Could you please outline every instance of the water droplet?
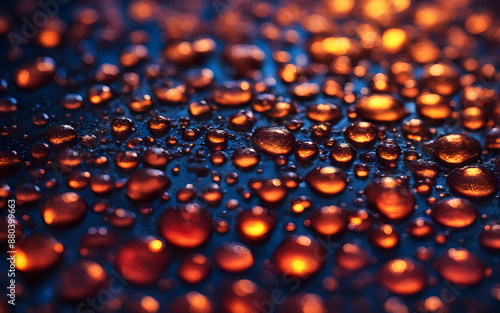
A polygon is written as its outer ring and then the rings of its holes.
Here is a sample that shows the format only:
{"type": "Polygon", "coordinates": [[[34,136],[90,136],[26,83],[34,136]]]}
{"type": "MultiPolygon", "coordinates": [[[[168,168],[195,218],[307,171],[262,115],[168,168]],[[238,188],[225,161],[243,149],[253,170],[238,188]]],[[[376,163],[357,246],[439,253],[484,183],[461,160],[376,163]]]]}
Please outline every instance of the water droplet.
{"type": "Polygon", "coordinates": [[[431,216],[436,222],[447,227],[457,228],[461,228],[466,227],[472,224],[476,219],[478,215],[478,211],[473,204],[469,201],[464,199],[456,198],[452,198],[436,202],[432,207],[431,216]]]}
{"type": "Polygon", "coordinates": [[[192,249],[197,247],[208,241],[211,234],[212,219],[210,213],[199,205],[195,203],[189,203],[176,208],[169,208],[164,212],[158,221],[158,228],[161,235],[168,242],[180,248],[192,249]]]}
{"type": "Polygon", "coordinates": [[[128,180],[127,185],[127,189],[126,193],[128,197],[135,201],[142,202],[151,201],[159,197],[164,190],[170,186],[170,179],[166,176],[164,172],[154,169],[148,169],[144,168],[131,174],[128,180]]]}
{"type": "Polygon", "coordinates": [[[481,155],[481,146],[479,142],[473,138],[465,135],[455,134],[450,134],[440,138],[434,142],[433,153],[433,157],[444,165],[450,167],[459,167],[470,163],[478,159],[481,155]]]}
{"type": "Polygon", "coordinates": [[[252,141],[254,146],[259,150],[270,155],[285,155],[291,153],[294,147],[295,141],[295,136],[289,131],[285,128],[281,127],[271,127],[260,127],[255,130],[252,136],[252,141]]]}
{"type": "Polygon", "coordinates": [[[273,260],[280,271],[282,273],[289,276],[295,276],[304,279],[308,278],[318,272],[322,267],[326,259],[325,258],[326,253],[321,245],[314,239],[308,236],[303,235],[286,237],[276,248],[273,254],[273,260]]]}
{"type": "Polygon", "coordinates": [[[415,198],[411,192],[406,182],[390,177],[383,178],[373,181],[368,184],[365,189],[365,193],[368,205],[390,219],[402,219],[409,216],[413,211],[416,203],[415,198]]]}
{"type": "Polygon", "coordinates": [[[150,285],[157,281],[161,274],[166,268],[170,260],[170,255],[162,240],[149,236],[144,238],[133,238],[120,245],[116,253],[115,262],[115,266],[118,272],[124,279],[133,284],[138,285],[150,285]]]}
{"type": "Polygon", "coordinates": [[[44,221],[49,225],[55,227],[65,227],[72,226],[81,222],[87,214],[88,206],[85,200],[77,194],[73,192],[67,192],[59,195],[49,197],[42,206],[41,211],[44,221]]]}
{"type": "Polygon", "coordinates": [[[318,167],[308,172],[305,178],[306,183],[308,184],[310,188],[319,193],[325,195],[335,195],[345,190],[347,183],[347,177],[345,173],[340,169],[335,167],[324,167],[320,168],[318,167]]]}
{"type": "Polygon", "coordinates": [[[439,275],[453,284],[469,286],[474,285],[480,282],[488,276],[491,270],[487,266],[482,259],[466,250],[465,248],[449,248],[434,264],[434,266],[439,275]]]}
{"type": "Polygon", "coordinates": [[[498,190],[498,180],[494,172],[482,166],[465,166],[467,167],[458,168],[451,171],[447,178],[448,185],[453,193],[459,196],[475,200],[482,200],[491,196],[498,190]]]}
{"type": "Polygon", "coordinates": [[[397,294],[404,295],[411,295],[420,292],[427,285],[427,273],[422,265],[408,258],[402,259],[395,259],[388,262],[380,268],[377,274],[382,285],[390,291],[397,294]]]}

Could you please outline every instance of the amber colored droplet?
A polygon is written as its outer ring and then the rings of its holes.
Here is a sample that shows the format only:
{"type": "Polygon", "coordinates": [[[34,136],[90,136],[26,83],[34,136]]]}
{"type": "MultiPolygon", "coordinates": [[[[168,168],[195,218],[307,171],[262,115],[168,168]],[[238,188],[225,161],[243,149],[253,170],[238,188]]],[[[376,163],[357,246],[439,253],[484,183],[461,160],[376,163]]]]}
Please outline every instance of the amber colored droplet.
{"type": "Polygon", "coordinates": [[[252,111],[245,110],[241,110],[231,115],[229,124],[232,129],[240,131],[250,131],[258,120],[256,118],[252,111]]]}
{"type": "Polygon", "coordinates": [[[212,150],[223,150],[227,148],[228,144],[228,134],[226,130],[220,129],[213,129],[209,131],[208,131],[206,135],[205,136],[205,142],[208,148],[212,150]]]}
{"type": "Polygon", "coordinates": [[[332,78],[328,78],[330,79],[327,79],[322,87],[322,90],[326,95],[341,98],[345,97],[344,96],[344,92],[342,87],[341,84],[332,78]]]}
{"type": "Polygon", "coordinates": [[[132,170],[136,168],[139,164],[139,157],[137,153],[133,151],[121,151],[116,155],[115,160],[115,164],[120,168],[126,170],[132,170]]]}
{"type": "Polygon", "coordinates": [[[403,118],[406,114],[406,112],[403,103],[390,95],[380,94],[375,94],[377,95],[372,95],[362,98],[357,102],[355,107],[357,111],[364,119],[375,122],[384,123],[388,123],[397,121],[403,118]]]}
{"type": "Polygon", "coordinates": [[[489,269],[486,263],[478,256],[469,252],[469,251],[464,248],[450,248],[437,260],[434,263],[434,267],[440,276],[453,284],[468,286],[477,284],[483,280],[491,274],[491,269],[489,269]]]}
{"type": "Polygon", "coordinates": [[[401,149],[397,143],[393,140],[389,139],[383,142],[379,145],[377,146],[376,151],[377,156],[384,161],[386,161],[390,162],[395,161],[400,157],[401,153],[401,149]]]}
{"type": "Polygon", "coordinates": [[[93,105],[100,106],[106,104],[113,96],[113,92],[110,87],[106,85],[98,84],[99,85],[94,85],[89,88],[88,93],[88,98],[89,102],[93,105]]]}
{"type": "Polygon", "coordinates": [[[198,193],[197,189],[191,184],[187,184],[185,187],[181,188],[177,191],[177,199],[179,202],[186,203],[192,202],[196,197],[198,193]]]}
{"type": "Polygon", "coordinates": [[[391,292],[401,295],[409,295],[417,293],[425,288],[427,281],[427,274],[425,268],[420,264],[408,258],[402,259],[395,259],[388,262],[380,268],[377,274],[381,284],[391,292]]]}
{"type": "Polygon", "coordinates": [[[384,224],[370,231],[369,236],[369,241],[371,245],[377,248],[382,249],[391,249],[397,246],[400,242],[400,233],[392,225],[384,224]]]}
{"type": "Polygon", "coordinates": [[[78,134],[72,126],[68,125],[56,125],[48,129],[45,135],[45,138],[50,145],[54,148],[59,149],[74,145],[77,141],[78,134]]]}
{"type": "Polygon", "coordinates": [[[161,235],[168,242],[178,247],[182,248],[191,249],[200,246],[208,240],[211,234],[211,229],[212,219],[210,213],[199,205],[195,203],[187,203],[189,204],[184,204],[177,208],[169,208],[162,214],[158,221],[158,228],[161,235]]]}
{"type": "Polygon", "coordinates": [[[368,177],[370,171],[370,167],[368,165],[364,164],[356,164],[354,167],[354,173],[357,178],[364,179],[368,177]]]}
{"type": "Polygon", "coordinates": [[[255,149],[251,148],[239,148],[234,151],[232,157],[232,161],[235,166],[242,170],[250,170],[254,168],[258,164],[260,160],[260,154],[255,149]]]}
{"type": "Polygon", "coordinates": [[[474,200],[482,200],[492,196],[498,190],[499,182],[494,172],[482,166],[467,166],[455,169],[448,174],[447,181],[448,185],[453,193],[460,196],[474,200]]]}
{"type": "Polygon", "coordinates": [[[422,239],[431,237],[434,233],[434,228],[433,223],[422,217],[418,217],[410,222],[407,226],[406,229],[409,235],[414,238],[417,239],[422,239]]]}
{"type": "Polygon", "coordinates": [[[16,243],[16,248],[17,252],[15,262],[16,269],[23,272],[40,272],[45,271],[51,268],[62,258],[64,250],[64,246],[57,240],[51,236],[45,233],[32,233],[27,236],[18,240],[16,243]]]}
{"type": "Polygon", "coordinates": [[[449,308],[447,304],[443,302],[443,300],[437,296],[432,296],[430,297],[429,297],[424,300],[420,300],[416,302],[416,309],[418,312],[433,313],[447,313],[449,312],[449,308]]]}
{"type": "Polygon", "coordinates": [[[488,120],[488,117],[485,112],[481,109],[477,107],[470,107],[462,110],[460,114],[461,119],[463,127],[470,130],[477,130],[483,128],[486,124],[488,120]]]}
{"type": "Polygon", "coordinates": [[[206,279],[210,273],[211,269],[211,261],[207,257],[202,254],[197,253],[189,255],[183,258],[178,268],[177,272],[179,276],[183,281],[191,284],[195,284],[200,282],[206,279]]]}
{"type": "Polygon", "coordinates": [[[330,155],[330,160],[333,165],[341,167],[344,167],[349,165],[355,160],[357,153],[355,149],[351,144],[347,143],[338,143],[333,146],[330,155]]]}
{"type": "Polygon", "coordinates": [[[194,117],[200,119],[208,118],[212,113],[212,109],[209,104],[205,101],[201,101],[199,102],[193,102],[189,104],[189,108],[188,109],[190,114],[194,117]]]}
{"type": "Polygon", "coordinates": [[[148,128],[152,135],[159,137],[163,136],[167,133],[171,126],[171,120],[163,116],[159,115],[155,116],[148,120],[147,124],[148,128]]]}
{"type": "Polygon", "coordinates": [[[323,298],[316,294],[312,293],[299,293],[299,294],[288,296],[284,302],[280,307],[279,313],[327,313],[327,308],[323,299],[323,298]]]}
{"type": "Polygon", "coordinates": [[[11,150],[0,150],[0,170],[8,170],[16,168],[20,164],[22,160],[21,156],[17,151],[11,150]]]}
{"type": "Polygon", "coordinates": [[[450,134],[442,137],[435,141],[434,146],[433,155],[436,160],[449,167],[457,167],[465,165],[478,159],[481,155],[481,146],[479,142],[473,138],[465,135],[455,134],[450,134]]]}
{"type": "Polygon", "coordinates": [[[498,98],[498,95],[494,89],[490,89],[480,86],[466,86],[462,89],[461,102],[464,108],[475,107],[482,109],[489,110],[494,106],[495,102],[498,98]]]}
{"type": "Polygon", "coordinates": [[[286,155],[292,152],[295,142],[295,136],[289,131],[286,128],[269,126],[270,127],[260,127],[256,129],[253,133],[252,138],[253,145],[259,150],[270,155],[286,155]]]}
{"type": "Polygon", "coordinates": [[[319,148],[317,144],[315,142],[311,141],[297,141],[295,145],[295,156],[298,161],[306,163],[311,162],[316,159],[316,158],[319,154],[319,148]]]}
{"type": "Polygon", "coordinates": [[[120,65],[126,68],[134,67],[135,66],[148,60],[149,58],[149,51],[146,46],[133,44],[126,47],[121,53],[119,59],[120,65]]]}
{"type": "Polygon", "coordinates": [[[440,63],[435,64],[429,64],[424,66],[423,81],[424,86],[428,88],[430,91],[441,95],[448,96],[452,95],[458,91],[460,87],[459,82],[460,75],[455,69],[454,67],[448,64],[440,63]]]}
{"type": "Polygon", "coordinates": [[[315,104],[307,107],[307,117],[312,120],[318,122],[329,122],[333,123],[339,120],[342,114],[341,109],[337,105],[330,103],[315,104]]]}
{"type": "Polygon", "coordinates": [[[409,166],[411,170],[413,175],[416,179],[425,180],[425,179],[434,180],[439,176],[439,172],[440,170],[438,164],[428,160],[418,159],[413,161],[412,161],[409,166]]]}
{"type": "Polygon", "coordinates": [[[17,99],[16,99],[12,97],[7,97],[3,98],[0,98],[0,114],[4,114],[9,113],[16,112],[18,108],[17,106],[18,102],[17,99]]]}
{"type": "Polygon", "coordinates": [[[222,151],[214,151],[214,152],[210,154],[210,161],[216,166],[220,166],[224,164],[227,160],[227,158],[226,154],[222,151]]]}
{"type": "Polygon", "coordinates": [[[374,144],[377,138],[378,130],[376,126],[368,122],[357,122],[349,125],[345,130],[344,135],[347,141],[356,147],[368,147],[374,144]]]}
{"type": "Polygon", "coordinates": [[[122,228],[126,228],[130,227],[134,225],[136,221],[136,214],[132,211],[120,208],[115,210],[110,214],[110,215],[108,219],[110,224],[116,227],[122,228]]]}
{"type": "Polygon", "coordinates": [[[23,65],[16,70],[14,74],[14,79],[18,88],[25,91],[29,91],[37,89],[47,84],[52,80],[56,73],[56,64],[54,60],[49,57],[38,57],[35,61],[27,63],[23,65]]]}
{"type": "Polygon", "coordinates": [[[220,105],[225,106],[238,106],[247,103],[251,100],[252,94],[251,88],[249,83],[245,81],[235,81],[231,82],[227,82],[221,86],[215,88],[212,93],[212,97],[215,102],[220,105]]]}
{"type": "Polygon", "coordinates": [[[221,291],[220,306],[222,313],[252,313],[257,312],[262,309],[261,303],[269,303],[269,296],[266,291],[253,282],[247,279],[243,279],[234,282],[221,291]]]}
{"type": "Polygon", "coordinates": [[[475,206],[469,201],[464,199],[456,198],[449,198],[451,199],[442,200],[435,203],[432,208],[431,215],[434,221],[444,226],[448,227],[457,228],[461,228],[466,227],[472,224],[476,219],[479,213],[475,206]]]}
{"type": "Polygon", "coordinates": [[[209,298],[195,291],[189,291],[186,295],[182,295],[174,299],[170,304],[169,308],[169,312],[184,313],[214,313],[214,306],[211,302],[209,298]]]}
{"type": "Polygon", "coordinates": [[[281,272],[286,275],[298,277],[304,279],[306,279],[318,272],[322,267],[326,259],[325,257],[326,253],[324,248],[314,239],[308,236],[302,235],[295,235],[286,238],[277,246],[273,254],[273,261],[281,272]]]}
{"type": "Polygon", "coordinates": [[[412,119],[408,121],[402,126],[402,130],[405,137],[410,140],[419,141],[430,138],[431,134],[428,127],[427,126],[422,120],[418,119],[412,119]]]}
{"type": "Polygon", "coordinates": [[[486,134],[485,141],[485,147],[489,150],[494,150],[492,151],[500,150],[500,129],[495,127],[495,128],[490,129],[486,134]]]}
{"type": "Polygon", "coordinates": [[[254,264],[254,256],[252,251],[247,247],[239,243],[226,243],[215,250],[214,254],[214,263],[222,270],[227,272],[236,273],[244,272],[250,269],[254,264]]]}
{"type": "Polygon", "coordinates": [[[497,223],[493,224],[484,226],[482,230],[479,235],[479,242],[482,247],[486,249],[492,250],[496,250],[496,251],[500,250],[500,224],[497,223]]]}
{"type": "Polygon", "coordinates": [[[311,229],[318,235],[329,236],[336,236],[344,234],[347,230],[348,221],[347,218],[347,214],[343,208],[336,206],[333,205],[329,206],[325,206],[315,211],[309,216],[310,224],[311,229]]]}
{"type": "Polygon", "coordinates": [[[130,283],[137,285],[148,285],[152,284],[158,280],[160,276],[167,266],[170,260],[170,255],[163,241],[151,236],[144,238],[132,238],[121,245],[116,252],[115,263],[115,267],[121,276],[130,283]]]}
{"type": "Polygon", "coordinates": [[[200,90],[204,89],[210,86],[212,83],[214,79],[214,74],[212,70],[208,68],[203,68],[201,69],[190,69],[186,74],[185,80],[186,80],[187,85],[195,89],[200,90]]]}
{"type": "Polygon", "coordinates": [[[351,272],[358,271],[364,268],[368,265],[370,256],[369,251],[358,243],[346,243],[341,246],[335,250],[334,256],[335,264],[340,267],[351,272]]]}
{"type": "Polygon", "coordinates": [[[431,93],[426,91],[418,95],[415,100],[417,112],[426,120],[439,121],[444,120],[450,117],[453,112],[453,108],[451,107],[449,99],[438,94],[431,93]]]}
{"type": "Polygon", "coordinates": [[[99,174],[101,175],[92,176],[90,182],[90,187],[93,192],[97,194],[104,195],[110,193],[115,187],[114,181],[112,177],[110,175],[106,174],[99,174]]]}
{"type": "Polygon", "coordinates": [[[131,98],[128,104],[130,108],[131,111],[135,113],[143,113],[148,111],[153,105],[153,103],[151,95],[144,93],[136,93],[131,96],[131,98]]]}
{"type": "Polygon", "coordinates": [[[277,223],[277,219],[275,214],[266,208],[260,206],[256,206],[249,210],[243,211],[238,214],[236,221],[236,229],[245,242],[260,243],[267,241],[270,236],[276,227],[277,223]]]}
{"type": "Polygon", "coordinates": [[[142,158],[142,160],[147,166],[155,168],[160,169],[165,167],[168,161],[169,155],[167,151],[160,147],[149,147],[142,158]]]}
{"type": "Polygon", "coordinates": [[[58,285],[59,293],[64,299],[75,301],[84,300],[85,298],[94,296],[103,288],[107,278],[106,272],[104,270],[99,264],[89,260],[79,260],[74,263],[63,271],[59,279],[58,285]]]}
{"type": "Polygon", "coordinates": [[[407,150],[406,152],[405,150],[404,157],[405,161],[408,161],[412,162],[418,160],[420,157],[420,153],[419,155],[418,151],[412,150],[407,150]]]}
{"type": "Polygon", "coordinates": [[[159,197],[164,190],[170,186],[170,179],[161,170],[143,168],[131,174],[128,180],[127,185],[127,189],[126,193],[128,197],[137,202],[142,202],[151,201],[159,197]]]}
{"type": "Polygon", "coordinates": [[[119,136],[123,136],[128,135],[132,132],[133,122],[131,119],[124,117],[118,117],[114,119],[113,120],[111,124],[111,130],[115,135],[119,136]]]}
{"type": "Polygon", "coordinates": [[[75,225],[82,221],[87,214],[88,206],[85,200],[77,194],[73,192],[68,192],[47,198],[41,209],[41,213],[44,220],[48,225],[55,227],[66,227],[75,225]]]}
{"type": "Polygon", "coordinates": [[[156,87],[154,91],[155,95],[157,99],[163,102],[168,104],[177,105],[185,103],[189,101],[190,94],[188,92],[186,85],[182,84],[173,84],[167,83],[156,87]]]}
{"type": "Polygon", "coordinates": [[[335,167],[325,167],[319,168],[319,167],[313,169],[306,174],[305,180],[309,187],[314,190],[314,191],[324,195],[335,195],[345,190],[347,183],[347,177],[345,173],[340,169],[335,167]]]}
{"type": "Polygon", "coordinates": [[[411,192],[406,182],[401,181],[401,180],[389,177],[385,177],[371,182],[365,187],[365,193],[368,205],[390,219],[401,219],[409,216],[413,211],[416,203],[415,198],[411,192]]]}
{"type": "Polygon", "coordinates": [[[258,196],[264,203],[269,204],[276,204],[282,201],[286,197],[288,190],[287,186],[283,182],[282,180],[275,178],[277,179],[270,179],[259,182],[259,186],[255,190],[258,196]]]}
{"type": "Polygon", "coordinates": [[[207,186],[202,192],[201,197],[207,205],[215,207],[215,206],[219,205],[222,200],[223,194],[223,192],[218,185],[214,183],[207,186]]]}

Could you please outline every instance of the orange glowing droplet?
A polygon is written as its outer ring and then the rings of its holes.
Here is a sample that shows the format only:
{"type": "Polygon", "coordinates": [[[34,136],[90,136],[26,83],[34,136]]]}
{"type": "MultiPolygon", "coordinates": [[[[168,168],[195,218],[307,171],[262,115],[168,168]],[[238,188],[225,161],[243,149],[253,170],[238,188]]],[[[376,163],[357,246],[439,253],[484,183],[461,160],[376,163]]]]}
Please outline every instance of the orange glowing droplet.
{"type": "Polygon", "coordinates": [[[492,196],[498,190],[499,182],[494,172],[482,166],[471,166],[473,165],[455,169],[451,171],[447,178],[447,182],[452,192],[457,195],[463,197],[473,200],[478,200],[485,199],[492,196]]]}
{"type": "Polygon", "coordinates": [[[413,211],[416,203],[415,198],[411,192],[406,182],[391,177],[387,177],[370,182],[365,189],[365,193],[367,201],[370,207],[372,207],[385,216],[392,219],[401,219],[409,216],[413,211]]]}
{"type": "Polygon", "coordinates": [[[244,239],[246,241],[254,243],[258,243],[266,241],[270,236],[274,230],[277,224],[277,219],[275,214],[267,209],[259,206],[256,206],[249,210],[241,212],[236,219],[236,228],[238,232],[244,239]]]}
{"type": "Polygon", "coordinates": [[[116,253],[115,266],[120,275],[129,282],[138,285],[148,285],[157,281],[159,277],[168,264],[170,259],[170,255],[164,247],[162,242],[158,239],[150,236],[145,238],[134,238],[129,240],[120,246],[116,253]]]}
{"type": "Polygon", "coordinates": [[[464,199],[456,198],[452,198],[436,202],[432,207],[431,216],[433,220],[444,226],[455,228],[461,228],[466,227],[472,224],[476,219],[479,213],[475,206],[469,201],[464,199]]]}
{"type": "Polygon", "coordinates": [[[358,112],[364,119],[378,123],[388,123],[397,121],[403,118],[406,114],[406,112],[403,103],[390,95],[380,94],[376,94],[365,97],[361,99],[357,102],[355,107],[358,112]]]}
{"type": "Polygon", "coordinates": [[[254,256],[250,248],[238,243],[225,243],[214,252],[214,261],[217,266],[222,270],[227,272],[236,273],[244,272],[250,269],[254,264],[254,256]]]}
{"type": "Polygon", "coordinates": [[[427,274],[423,266],[410,259],[404,258],[406,259],[395,259],[383,265],[378,271],[377,275],[382,285],[389,290],[394,293],[402,295],[409,295],[417,293],[423,289],[427,283],[427,274]]]}
{"type": "Polygon", "coordinates": [[[54,227],[66,227],[75,225],[82,221],[87,213],[88,207],[86,201],[77,194],[73,192],[67,192],[59,195],[49,197],[45,202],[41,209],[42,217],[47,224],[54,227]]]}
{"type": "Polygon", "coordinates": [[[305,180],[309,187],[314,190],[314,191],[324,195],[335,195],[345,190],[347,183],[347,177],[345,173],[340,169],[335,167],[324,167],[313,169],[306,174],[305,180]]]}
{"type": "Polygon", "coordinates": [[[167,242],[181,248],[191,249],[200,246],[208,240],[211,234],[212,220],[210,213],[199,205],[195,203],[188,203],[176,208],[169,208],[163,213],[158,222],[158,228],[161,235],[167,242]]]}
{"type": "Polygon", "coordinates": [[[40,272],[45,271],[53,267],[61,260],[64,249],[63,245],[54,238],[47,234],[37,233],[33,233],[23,238],[19,239],[16,243],[17,254],[15,260],[15,265],[17,269],[23,272],[40,272]]]}
{"type": "Polygon", "coordinates": [[[313,238],[303,235],[286,237],[275,250],[273,254],[273,260],[281,273],[291,276],[298,277],[304,279],[308,278],[318,272],[322,267],[325,261],[325,252],[323,247],[313,238]]]}
{"type": "Polygon", "coordinates": [[[434,263],[435,270],[445,279],[453,284],[469,286],[479,283],[492,273],[491,271],[487,266],[482,259],[464,248],[450,248],[434,263]]]}
{"type": "Polygon", "coordinates": [[[285,128],[279,127],[263,127],[257,128],[254,132],[252,136],[252,141],[254,146],[259,150],[267,154],[272,155],[286,155],[292,152],[295,142],[295,136],[289,131],[285,128]]]}
{"type": "Polygon", "coordinates": [[[336,206],[332,205],[330,206],[325,206],[318,210],[314,212],[309,216],[310,226],[311,228],[316,234],[326,236],[336,236],[344,234],[347,230],[348,221],[347,220],[347,214],[343,208],[336,206]]]}
{"type": "Polygon", "coordinates": [[[211,269],[211,262],[208,258],[201,254],[193,254],[185,257],[181,262],[178,268],[177,272],[180,278],[184,281],[191,284],[195,284],[200,282],[207,278],[210,273],[211,269]]]}

